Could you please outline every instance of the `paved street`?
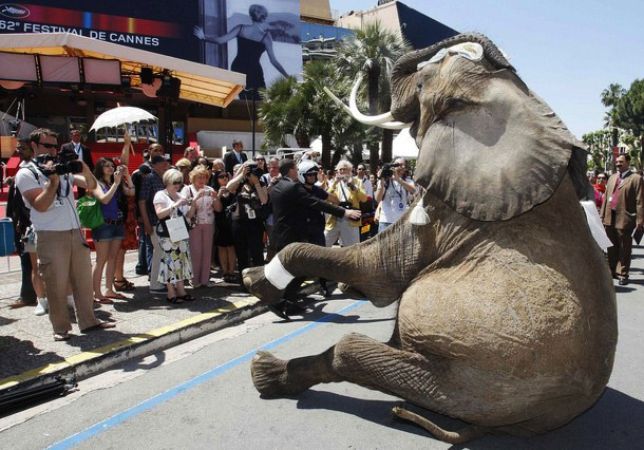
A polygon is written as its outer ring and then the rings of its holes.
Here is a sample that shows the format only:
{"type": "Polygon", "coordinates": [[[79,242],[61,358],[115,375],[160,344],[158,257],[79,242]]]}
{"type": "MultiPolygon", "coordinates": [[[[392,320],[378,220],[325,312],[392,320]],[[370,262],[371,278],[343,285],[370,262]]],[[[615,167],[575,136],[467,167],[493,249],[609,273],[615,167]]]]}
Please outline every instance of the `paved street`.
{"type": "MultiPolygon", "coordinates": [[[[268,348],[279,357],[288,358],[322,352],[349,331],[357,331],[385,341],[392,331],[394,308],[377,309],[366,303],[336,296],[336,300],[318,303],[305,319],[283,324],[267,313],[242,323],[143,359],[133,360],[113,370],[80,383],[79,391],[61,399],[0,419],[1,438],[4,448],[21,449],[52,448],[175,448],[268,449],[333,448],[378,449],[393,448],[416,449],[450,449],[413,426],[393,419],[389,411],[399,400],[393,397],[345,383],[316,386],[297,398],[262,400],[252,385],[249,368],[250,360],[257,348],[268,348]]],[[[631,449],[644,447],[644,356],[642,352],[644,313],[644,248],[635,249],[633,280],[629,286],[617,287],[620,333],[615,367],[607,391],[596,406],[567,426],[545,435],[531,438],[489,436],[459,448],[487,449],[631,449]]],[[[436,421],[447,428],[455,429],[461,426],[458,422],[432,415],[436,421]]]]}

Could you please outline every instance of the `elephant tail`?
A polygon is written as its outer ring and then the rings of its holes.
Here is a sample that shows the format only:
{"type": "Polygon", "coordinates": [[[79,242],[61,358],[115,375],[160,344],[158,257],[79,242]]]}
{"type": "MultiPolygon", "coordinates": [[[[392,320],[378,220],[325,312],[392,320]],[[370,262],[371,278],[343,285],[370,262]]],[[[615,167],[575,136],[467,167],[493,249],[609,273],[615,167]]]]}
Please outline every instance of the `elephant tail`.
{"type": "Polygon", "coordinates": [[[451,444],[461,444],[480,437],[488,433],[488,429],[474,425],[467,426],[458,431],[448,431],[440,427],[428,419],[399,406],[392,408],[392,413],[399,418],[413,423],[421,427],[426,430],[439,440],[451,444]]]}

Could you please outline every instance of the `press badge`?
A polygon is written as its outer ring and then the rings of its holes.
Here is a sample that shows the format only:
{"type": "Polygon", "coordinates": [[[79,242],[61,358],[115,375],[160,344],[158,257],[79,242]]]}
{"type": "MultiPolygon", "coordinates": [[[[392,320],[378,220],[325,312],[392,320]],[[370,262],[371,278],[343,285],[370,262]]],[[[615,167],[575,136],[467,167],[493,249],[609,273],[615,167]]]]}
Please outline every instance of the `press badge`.
{"type": "Polygon", "coordinates": [[[256,213],[249,205],[245,205],[246,209],[247,217],[250,219],[255,219],[256,217],[256,213]]]}

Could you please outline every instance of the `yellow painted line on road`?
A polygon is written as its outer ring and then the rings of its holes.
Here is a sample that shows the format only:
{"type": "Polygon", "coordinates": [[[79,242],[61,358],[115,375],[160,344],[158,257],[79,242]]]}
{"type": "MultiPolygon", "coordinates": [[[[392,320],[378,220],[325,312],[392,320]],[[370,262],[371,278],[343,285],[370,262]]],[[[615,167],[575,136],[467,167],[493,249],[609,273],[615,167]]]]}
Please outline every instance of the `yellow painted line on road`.
{"type": "Polygon", "coordinates": [[[249,297],[232,302],[225,306],[220,307],[208,312],[197,315],[183,320],[170,325],[165,326],[101,347],[68,357],[61,361],[48,364],[39,368],[34,369],[0,380],[0,391],[17,385],[30,379],[43,375],[54,373],[61,370],[70,368],[82,363],[110,353],[124,347],[127,347],[160,337],[170,333],[214,318],[241,308],[255,304],[259,300],[255,297],[249,297]]]}

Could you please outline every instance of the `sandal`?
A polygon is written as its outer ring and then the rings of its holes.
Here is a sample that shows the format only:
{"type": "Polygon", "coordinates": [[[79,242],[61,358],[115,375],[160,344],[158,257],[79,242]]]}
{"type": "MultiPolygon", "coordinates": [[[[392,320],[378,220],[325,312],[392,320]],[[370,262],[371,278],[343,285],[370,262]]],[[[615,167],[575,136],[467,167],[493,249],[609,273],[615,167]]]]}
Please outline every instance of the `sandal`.
{"type": "Polygon", "coordinates": [[[129,281],[125,278],[124,278],[120,280],[114,279],[114,280],[113,284],[115,289],[119,291],[131,291],[135,289],[134,283],[133,283],[129,281]]]}
{"type": "Polygon", "coordinates": [[[93,301],[96,303],[103,304],[114,304],[113,300],[107,297],[99,297],[101,298],[97,298],[93,301]]]}
{"type": "Polygon", "coordinates": [[[172,304],[180,304],[184,302],[183,298],[175,296],[176,297],[166,297],[166,301],[172,304]]]}
{"type": "Polygon", "coordinates": [[[109,299],[114,299],[125,300],[129,299],[127,297],[123,295],[118,293],[113,293],[115,294],[106,295],[105,297],[109,299]]]}
{"type": "Polygon", "coordinates": [[[94,325],[81,330],[82,333],[85,333],[97,330],[101,330],[114,328],[116,327],[115,323],[111,322],[107,322],[103,321],[98,323],[94,325]]]}
{"type": "Polygon", "coordinates": [[[195,301],[197,299],[195,298],[189,294],[186,294],[182,296],[177,296],[177,299],[181,299],[182,301],[187,302],[195,301]]]}
{"type": "Polygon", "coordinates": [[[54,333],[54,341],[66,341],[70,339],[72,337],[71,336],[68,332],[65,332],[61,333],[54,333]]]}

